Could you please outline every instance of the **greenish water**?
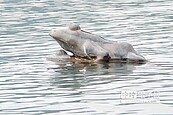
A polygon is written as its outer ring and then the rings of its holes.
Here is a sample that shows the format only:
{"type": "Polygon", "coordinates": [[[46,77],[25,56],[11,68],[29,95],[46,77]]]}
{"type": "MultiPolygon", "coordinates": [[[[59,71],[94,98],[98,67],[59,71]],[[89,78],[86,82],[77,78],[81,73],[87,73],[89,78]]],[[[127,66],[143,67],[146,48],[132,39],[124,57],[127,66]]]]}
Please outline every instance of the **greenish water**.
{"type": "Polygon", "coordinates": [[[173,0],[131,0],[127,1],[117,0],[65,0],[32,0],[28,1],[24,0],[0,0],[0,114],[5,115],[17,115],[21,114],[26,115],[70,115],[77,114],[86,115],[90,114],[94,115],[107,114],[111,115],[120,114],[142,115],[151,114],[173,114],[173,24],[173,0]],[[93,64],[87,65],[68,63],[57,63],[46,60],[46,57],[52,56],[61,47],[48,34],[51,29],[60,26],[64,26],[70,22],[75,22],[80,24],[81,28],[90,32],[100,35],[109,40],[126,41],[132,44],[137,51],[150,61],[144,65],[124,64],[93,64]]]}

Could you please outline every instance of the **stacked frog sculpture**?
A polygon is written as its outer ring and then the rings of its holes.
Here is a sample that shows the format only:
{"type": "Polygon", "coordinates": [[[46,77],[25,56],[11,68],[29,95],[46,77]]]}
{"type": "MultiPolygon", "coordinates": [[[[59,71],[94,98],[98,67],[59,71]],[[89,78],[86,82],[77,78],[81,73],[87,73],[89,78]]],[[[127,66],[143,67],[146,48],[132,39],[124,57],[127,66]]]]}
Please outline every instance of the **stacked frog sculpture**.
{"type": "MultiPolygon", "coordinates": [[[[49,32],[50,36],[54,38],[64,50],[64,52],[68,51],[72,53],[74,55],[69,57],[70,58],[71,58],[79,60],[85,60],[91,62],[101,62],[99,61],[106,62],[137,62],[142,63],[146,62],[146,59],[134,50],[133,46],[130,44],[126,42],[121,42],[104,39],[104,38],[99,36],[85,31],[81,29],[79,25],[75,23],[71,23],[66,27],[54,29],[53,29],[49,32]]],[[[68,55],[69,54],[63,53],[60,54],[68,55]]]]}

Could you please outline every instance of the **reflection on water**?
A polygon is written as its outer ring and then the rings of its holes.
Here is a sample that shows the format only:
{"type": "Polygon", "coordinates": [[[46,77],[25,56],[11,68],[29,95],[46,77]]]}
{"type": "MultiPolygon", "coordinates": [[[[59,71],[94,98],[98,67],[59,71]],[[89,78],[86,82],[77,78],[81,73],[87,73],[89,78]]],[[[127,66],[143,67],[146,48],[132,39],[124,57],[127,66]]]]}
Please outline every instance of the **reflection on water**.
{"type": "Polygon", "coordinates": [[[139,79],[137,78],[131,77],[133,78],[127,77],[129,74],[132,74],[136,67],[140,66],[141,65],[125,64],[120,63],[114,64],[116,63],[104,64],[84,64],[76,63],[78,64],[70,63],[69,64],[57,65],[53,67],[49,67],[48,69],[51,70],[51,73],[54,73],[52,78],[50,80],[50,85],[64,91],[60,94],[64,99],[63,103],[72,103],[76,104],[80,103],[78,107],[76,105],[75,108],[70,113],[82,113],[85,111],[88,113],[88,112],[97,113],[94,109],[96,106],[96,110],[100,111],[101,110],[104,114],[107,113],[106,110],[110,111],[114,108],[114,104],[120,104],[120,92],[119,88],[124,86],[117,85],[113,83],[115,83],[120,84],[117,82],[139,79]],[[107,107],[107,106],[112,108],[107,109],[104,111],[102,107],[107,107]],[[115,102],[112,106],[109,105],[110,102],[115,102]],[[76,98],[71,98],[71,97],[75,97],[76,98]],[[70,101],[65,101],[65,100],[69,100],[70,101]]]}
{"type": "Polygon", "coordinates": [[[173,0],[132,0],[128,1],[116,0],[81,0],[40,0],[42,1],[34,0],[27,1],[25,0],[1,0],[0,3],[0,75],[0,114],[5,115],[13,114],[16,115],[22,114],[26,115],[31,114],[38,115],[42,114],[53,115],[90,114],[96,115],[105,114],[138,114],[142,115],[155,114],[160,114],[164,115],[173,113],[173,87],[172,82],[173,54],[173,7],[173,0]],[[46,57],[54,54],[60,47],[55,40],[51,38],[48,34],[51,29],[60,26],[64,26],[70,22],[74,22],[79,23],[82,29],[100,35],[106,39],[118,41],[125,41],[131,43],[137,51],[150,61],[141,65],[113,63],[107,64],[88,64],[88,65],[68,63],[64,62],[58,63],[46,60],[46,57]],[[159,92],[157,96],[160,103],[152,102],[152,92],[159,92]]]}
{"type": "MultiPolygon", "coordinates": [[[[52,80],[53,85],[60,87],[63,87],[68,88],[66,87],[72,88],[78,86],[79,89],[81,87],[79,86],[91,85],[93,81],[97,80],[97,81],[99,85],[100,84],[108,83],[115,80],[123,80],[123,78],[116,77],[116,75],[119,76],[127,75],[133,73],[133,71],[135,68],[135,66],[131,64],[116,63],[94,64],[82,64],[80,63],[76,64],[72,64],[73,63],[66,65],[67,64],[61,65],[57,66],[59,67],[49,68],[50,69],[54,70],[55,74],[54,76],[55,76],[52,80]],[[86,82],[87,80],[87,84],[85,84],[86,82]]],[[[98,84],[94,82],[93,85],[96,84],[98,84]]]]}

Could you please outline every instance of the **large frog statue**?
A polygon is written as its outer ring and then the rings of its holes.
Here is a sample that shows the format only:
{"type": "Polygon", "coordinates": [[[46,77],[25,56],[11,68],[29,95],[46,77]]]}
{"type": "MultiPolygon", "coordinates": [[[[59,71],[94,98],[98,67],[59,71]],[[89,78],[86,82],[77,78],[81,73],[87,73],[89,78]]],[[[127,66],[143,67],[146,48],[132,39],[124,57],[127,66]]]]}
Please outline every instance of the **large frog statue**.
{"type": "Polygon", "coordinates": [[[99,36],[85,31],[81,29],[79,25],[74,23],[71,23],[66,27],[54,29],[53,29],[49,32],[50,36],[54,38],[60,45],[63,49],[72,53],[74,58],[75,57],[91,60],[95,62],[102,61],[106,61],[106,62],[114,60],[122,60],[126,62],[144,62],[147,60],[146,59],[135,51],[132,45],[126,42],[119,42],[115,41],[107,40],[102,37],[99,36]]]}

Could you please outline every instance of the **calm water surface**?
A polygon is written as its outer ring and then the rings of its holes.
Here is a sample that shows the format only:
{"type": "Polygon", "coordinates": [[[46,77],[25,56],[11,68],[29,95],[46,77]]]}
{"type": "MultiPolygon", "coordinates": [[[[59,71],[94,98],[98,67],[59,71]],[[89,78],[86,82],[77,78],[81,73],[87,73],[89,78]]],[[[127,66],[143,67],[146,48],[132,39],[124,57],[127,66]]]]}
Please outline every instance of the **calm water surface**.
{"type": "Polygon", "coordinates": [[[42,114],[47,115],[81,115],[94,115],[107,114],[111,115],[120,114],[142,115],[151,114],[162,114],[164,115],[173,113],[173,0],[167,0],[106,0],[40,0],[0,0],[0,115],[8,115],[12,114],[17,115],[21,114],[26,115],[38,115],[42,114]],[[52,56],[60,47],[48,34],[51,29],[60,26],[64,26],[70,22],[76,22],[80,24],[83,29],[102,36],[107,39],[119,41],[126,41],[132,44],[138,52],[139,52],[150,61],[144,65],[124,64],[93,64],[87,65],[67,63],[57,63],[46,60],[46,57],[52,56]]]}

